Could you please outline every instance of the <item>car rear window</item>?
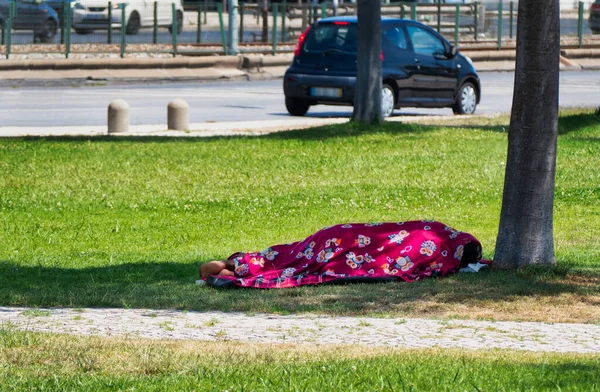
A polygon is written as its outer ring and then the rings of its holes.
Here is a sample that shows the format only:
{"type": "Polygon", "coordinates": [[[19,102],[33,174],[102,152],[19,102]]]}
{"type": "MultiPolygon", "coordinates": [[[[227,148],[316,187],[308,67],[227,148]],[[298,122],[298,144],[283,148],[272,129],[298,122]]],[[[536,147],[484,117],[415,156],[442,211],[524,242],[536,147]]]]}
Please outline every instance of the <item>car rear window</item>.
{"type": "Polygon", "coordinates": [[[356,53],[357,49],[357,25],[353,24],[321,24],[311,30],[303,47],[304,50],[308,52],[322,52],[329,49],[341,50],[345,52],[356,53]]]}

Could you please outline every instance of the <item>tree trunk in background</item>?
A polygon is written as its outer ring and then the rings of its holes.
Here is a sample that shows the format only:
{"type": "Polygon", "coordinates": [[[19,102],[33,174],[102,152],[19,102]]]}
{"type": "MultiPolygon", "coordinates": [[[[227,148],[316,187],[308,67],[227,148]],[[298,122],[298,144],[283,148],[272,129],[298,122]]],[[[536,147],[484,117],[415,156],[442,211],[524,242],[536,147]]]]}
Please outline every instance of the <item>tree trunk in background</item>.
{"type": "Polygon", "coordinates": [[[263,0],[262,13],[263,22],[262,25],[262,36],[261,41],[265,43],[267,43],[269,38],[269,21],[268,4],[268,0],[263,0]]]}
{"type": "Polygon", "coordinates": [[[555,264],[553,236],[553,210],[556,164],[556,148],[558,133],[558,106],[560,39],[559,28],[559,0],[521,0],[518,5],[517,52],[513,100],[508,141],[508,150],[502,208],[494,259],[495,265],[501,268],[516,268],[532,264],[555,264]]]}
{"type": "Polygon", "coordinates": [[[381,4],[379,0],[358,0],[357,8],[358,20],[357,75],[352,120],[362,122],[366,124],[379,123],[383,122],[381,107],[382,76],[381,67],[381,4]]]}

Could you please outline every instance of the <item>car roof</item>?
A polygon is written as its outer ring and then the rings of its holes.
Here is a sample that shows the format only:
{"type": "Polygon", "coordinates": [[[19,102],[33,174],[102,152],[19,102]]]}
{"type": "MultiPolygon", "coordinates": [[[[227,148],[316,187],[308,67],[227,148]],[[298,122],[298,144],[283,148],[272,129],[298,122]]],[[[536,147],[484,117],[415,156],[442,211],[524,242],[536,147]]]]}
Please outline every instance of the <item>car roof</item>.
{"type": "MultiPolygon", "coordinates": [[[[354,24],[358,22],[357,16],[337,16],[335,17],[331,17],[320,19],[318,23],[324,22],[328,23],[339,22],[346,22],[354,24]]],[[[408,23],[415,21],[399,18],[395,18],[381,17],[381,23],[383,24],[403,22],[408,23]]]]}

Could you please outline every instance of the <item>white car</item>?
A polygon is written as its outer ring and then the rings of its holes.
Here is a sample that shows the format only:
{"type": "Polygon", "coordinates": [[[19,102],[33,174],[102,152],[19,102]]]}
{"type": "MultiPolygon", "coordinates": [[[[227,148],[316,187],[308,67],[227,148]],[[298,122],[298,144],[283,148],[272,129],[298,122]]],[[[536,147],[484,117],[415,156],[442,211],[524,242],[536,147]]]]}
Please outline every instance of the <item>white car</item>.
{"type": "MultiPolygon", "coordinates": [[[[121,28],[121,10],[120,3],[125,3],[126,23],[126,34],[137,34],[141,27],[154,27],[154,0],[126,0],[124,1],[114,0],[111,2],[112,10],[111,20],[114,28],[121,28]]],[[[73,5],[73,27],[78,34],[86,34],[97,29],[108,29],[108,0],[78,0],[73,5]]],[[[157,4],[157,25],[160,27],[166,27],[172,32],[173,19],[172,14],[172,4],[176,5],[177,33],[181,32],[183,28],[183,19],[184,12],[182,4],[182,0],[156,0],[157,4]]]]}

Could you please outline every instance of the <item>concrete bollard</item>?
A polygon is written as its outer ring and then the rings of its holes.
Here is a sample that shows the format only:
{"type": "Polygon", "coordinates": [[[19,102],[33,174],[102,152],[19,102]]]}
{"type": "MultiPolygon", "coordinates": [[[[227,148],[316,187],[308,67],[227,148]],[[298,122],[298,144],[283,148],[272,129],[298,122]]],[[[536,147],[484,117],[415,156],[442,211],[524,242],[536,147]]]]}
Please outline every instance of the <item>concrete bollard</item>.
{"type": "Polygon", "coordinates": [[[182,99],[175,99],[168,104],[167,112],[168,118],[168,130],[174,130],[183,131],[189,129],[189,105],[182,99]]]}
{"type": "Polygon", "coordinates": [[[129,110],[129,106],[127,102],[120,99],[118,99],[111,102],[108,107],[108,133],[120,133],[129,131],[129,123],[130,117],[129,110]]]}

